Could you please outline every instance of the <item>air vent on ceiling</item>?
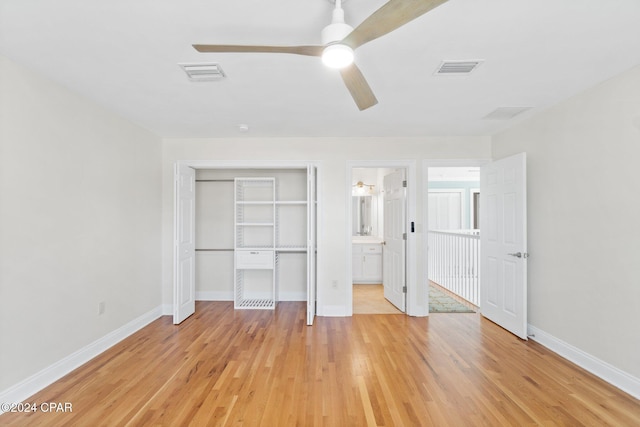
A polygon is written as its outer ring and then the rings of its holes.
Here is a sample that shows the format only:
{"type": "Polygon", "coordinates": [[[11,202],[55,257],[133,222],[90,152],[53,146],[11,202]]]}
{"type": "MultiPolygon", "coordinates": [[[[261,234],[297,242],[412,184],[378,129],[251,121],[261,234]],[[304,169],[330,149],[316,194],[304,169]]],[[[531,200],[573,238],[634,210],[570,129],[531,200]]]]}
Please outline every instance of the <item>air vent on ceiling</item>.
{"type": "Polygon", "coordinates": [[[436,71],[436,74],[441,75],[459,75],[468,74],[475,70],[483,61],[481,60],[444,60],[440,65],[436,71]]]}
{"type": "Polygon", "coordinates": [[[508,120],[522,113],[531,109],[533,107],[499,107],[484,117],[484,119],[493,120],[508,120]]]}
{"type": "Polygon", "coordinates": [[[191,81],[214,81],[224,79],[226,76],[219,64],[215,63],[208,63],[206,64],[201,63],[197,64],[179,64],[182,69],[184,70],[191,81]]]}

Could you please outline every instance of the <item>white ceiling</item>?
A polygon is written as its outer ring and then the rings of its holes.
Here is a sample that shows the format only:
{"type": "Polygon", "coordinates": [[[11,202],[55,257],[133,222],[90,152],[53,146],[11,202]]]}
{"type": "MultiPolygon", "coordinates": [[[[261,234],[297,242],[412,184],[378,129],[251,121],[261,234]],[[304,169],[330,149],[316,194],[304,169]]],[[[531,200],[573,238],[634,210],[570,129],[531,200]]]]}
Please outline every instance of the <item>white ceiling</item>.
{"type": "MultiPolygon", "coordinates": [[[[356,50],[356,61],[379,100],[379,105],[359,112],[336,71],[325,68],[318,58],[283,54],[199,54],[191,47],[192,43],[289,45],[320,44],[320,30],[329,23],[333,5],[326,0],[56,0],[0,0],[0,53],[60,83],[163,137],[418,136],[457,135],[489,135],[640,63],[640,0],[452,0],[397,30],[356,50]],[[189,82],[178,63],[219,62],[228,78],[215,82],[189,82]],[[443,60],[483,59],[484,63],[469,76],[437,76],[433,73],[443,60]],[[534,107],[510,121],[482,119],[498,107],[534,107]],[[249,124],[249,132],[239,133],[238,124],[249,124]]],[[[348,0],[344,5],[347,22],[355,27],[386,1],[382,0],[348,0]]]]}

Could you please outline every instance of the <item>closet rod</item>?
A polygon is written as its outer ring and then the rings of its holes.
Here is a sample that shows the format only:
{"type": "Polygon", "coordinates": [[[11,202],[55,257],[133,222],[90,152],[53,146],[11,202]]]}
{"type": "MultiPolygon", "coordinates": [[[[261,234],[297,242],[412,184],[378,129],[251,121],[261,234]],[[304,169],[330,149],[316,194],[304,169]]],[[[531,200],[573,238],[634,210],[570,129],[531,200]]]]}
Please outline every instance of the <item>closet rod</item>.
{"type": "Polygon", "coordinates": [[[234,182],[234,180],[232,179],[197,179],[194,181],[199,182],[234,182]]]}
{"type": "MultiPolygon", "coordinates": [[[[218,252],[216,251],[223,252],[230,251],[232,252],[236,250],[234,249],[195,249],[195,251],[199,251],[218,252]]],[[[275,249],[276,252],[281,253],[305,253],[308,251],[304,250],[281,250],[275,249]]],[[[272,250],[274,249],[270,249],[268,250],[272,250]]]]}

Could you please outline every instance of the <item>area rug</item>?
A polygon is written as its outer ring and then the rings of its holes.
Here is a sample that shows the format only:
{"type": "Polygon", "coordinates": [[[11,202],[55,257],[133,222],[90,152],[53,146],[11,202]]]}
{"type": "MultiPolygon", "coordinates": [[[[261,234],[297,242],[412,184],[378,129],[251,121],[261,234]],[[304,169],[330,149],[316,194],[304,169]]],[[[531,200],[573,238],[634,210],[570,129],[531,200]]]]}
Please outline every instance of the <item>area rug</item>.
{"type": "Polygon", "coordinates": [[[473,313],[476,312],[467,306],[457,301],[434,286],[429,286],[429,313],[473,313]]]}

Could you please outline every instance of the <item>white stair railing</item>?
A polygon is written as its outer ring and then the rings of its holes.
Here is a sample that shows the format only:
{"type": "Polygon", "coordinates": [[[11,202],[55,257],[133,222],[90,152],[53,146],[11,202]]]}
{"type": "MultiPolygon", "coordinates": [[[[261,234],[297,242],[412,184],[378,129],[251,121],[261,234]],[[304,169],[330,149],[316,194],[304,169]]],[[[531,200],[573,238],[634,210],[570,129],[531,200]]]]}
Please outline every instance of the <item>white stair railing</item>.
{"type": "Polygon", "coordinates": [[[480,301],[479,276],[480,258],[480,230],[429,230],[428,239],[429,243],[429,279],[475,305],[479,307],[480,301]]]}

